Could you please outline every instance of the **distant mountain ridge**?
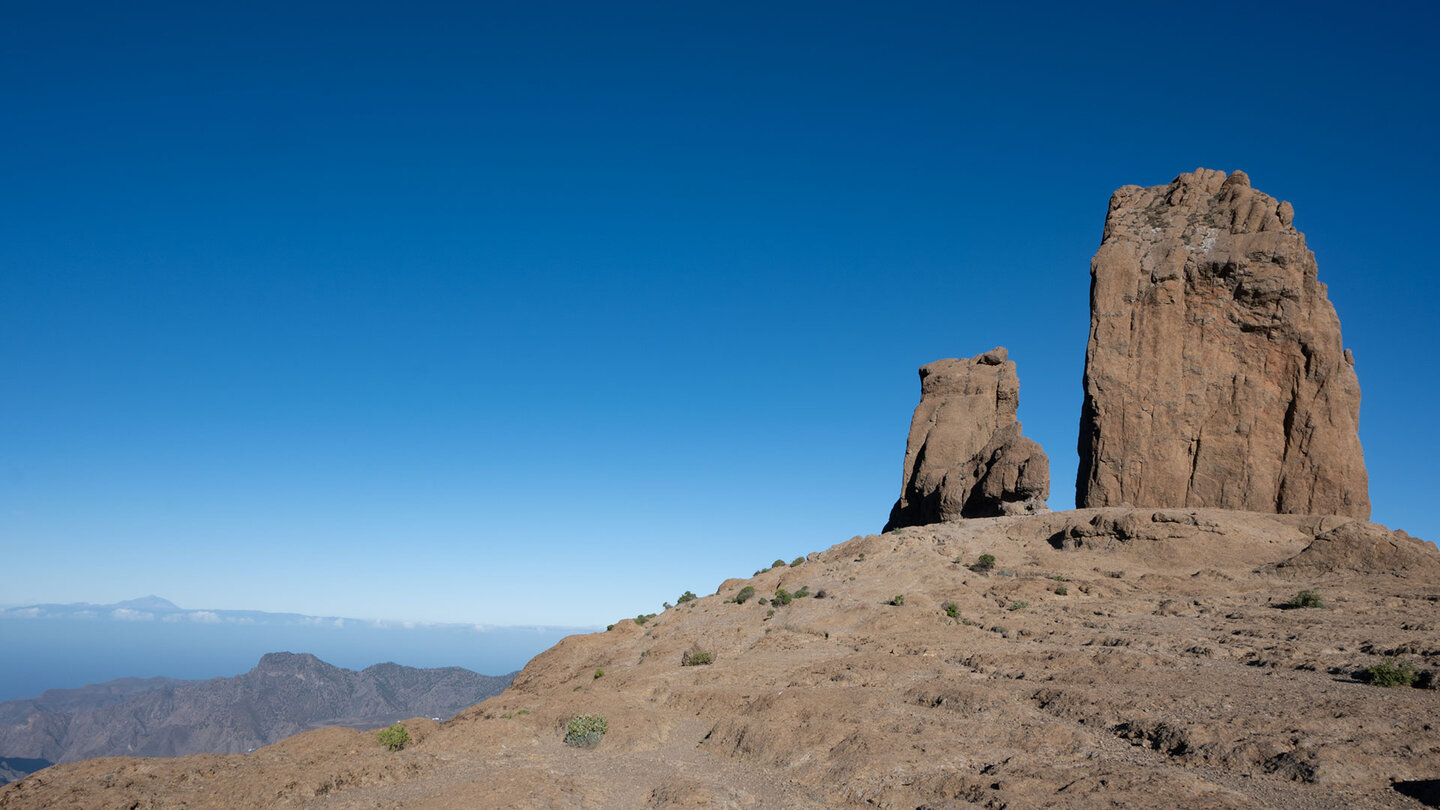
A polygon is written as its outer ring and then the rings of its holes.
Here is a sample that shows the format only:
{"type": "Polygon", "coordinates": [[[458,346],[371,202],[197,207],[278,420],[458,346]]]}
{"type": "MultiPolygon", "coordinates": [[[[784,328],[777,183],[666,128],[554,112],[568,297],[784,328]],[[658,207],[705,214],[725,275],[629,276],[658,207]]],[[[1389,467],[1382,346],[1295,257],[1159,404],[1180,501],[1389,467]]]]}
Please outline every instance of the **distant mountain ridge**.
{"type": "MultiPolygon", "coordinates": [[[[505,689],[515,675],[485,676],[459,667],[419,669],[386,662],[357,671],[336,667],[308,654],[280,652],[264,655],[252,670],[236,677],[189,681],[161,678],[125,678],[75,689],[51,690],[36,697],[0,703],[0,784],[49,765],[100,756],[177,756],[195,753],[243,753],[309,729],[325,726],[373,727],[416,716],[446,718],[505,689]]],[[[148,600],[132,600],[155,609],[148,600]]]]}

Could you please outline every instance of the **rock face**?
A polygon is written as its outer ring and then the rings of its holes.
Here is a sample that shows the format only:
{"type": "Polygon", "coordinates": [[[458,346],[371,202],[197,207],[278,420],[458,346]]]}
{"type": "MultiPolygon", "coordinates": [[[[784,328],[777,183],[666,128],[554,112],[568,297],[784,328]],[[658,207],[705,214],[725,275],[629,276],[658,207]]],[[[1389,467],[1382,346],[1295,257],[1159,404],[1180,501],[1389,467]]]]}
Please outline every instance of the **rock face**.
{"type": "Polygon", "coordinates": [[[902,493],[891,512],[885,530],[965,518],[1044,512],[1049,490],[1049,459],[1036,442],[1023,436],[1017,416],[1019,386],[1015,363],[1007,360],[1007,350],[999,347],[969,360],[943,359],[920,368],[921,400],[914,413],[907,443],[902,493]]]}
{"type": "Polygon", "coordinates": [[[1252,188],[1245,173],[1197,169],[1162,187],[1121,187],[1111,198],[1101,247],[1092,261],[1091,324],[1086,360],[1077,481],[1077,506],[1213,507],[1262,512],[1369,516],[1368,478],[1358,437],[1360,391],[1351,356],[1342,344],[1339,321],[1302,234],[1293,227],[1294,208],[1252,188]]]}

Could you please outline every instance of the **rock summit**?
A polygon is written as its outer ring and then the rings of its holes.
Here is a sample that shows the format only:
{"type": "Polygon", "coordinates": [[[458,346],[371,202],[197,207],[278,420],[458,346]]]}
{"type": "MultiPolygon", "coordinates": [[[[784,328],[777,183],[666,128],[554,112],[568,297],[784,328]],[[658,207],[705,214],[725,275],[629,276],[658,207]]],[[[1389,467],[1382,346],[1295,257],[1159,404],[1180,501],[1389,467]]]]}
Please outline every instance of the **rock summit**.
{"type": "Polygon", "coordinates": [[[1016,365],[1002,346],[988,352],[969,359],[943,359],[919,368],[922,398],[914,413],[907,442],[902,493],[892,510],[885,530],[963,518],[1035,513],[1044,510],[1049,491],[1049,461],[1039,444],[1021,435],[1021,425],[1017,418],[1019,387],[1016,365]]]}
{"type": "Polygon", "coordinates": [[[1076,506],[1212,507],[1260,512],[1370,516],[1368,480],[1358,435],[1360,390],[1351,355],[1342,343],[1340,325],[1303,234],[1293,227],[1294,208],[1251,187],[1246,174],[1197,169],[1159,187],[1122,186],[1111,198],[1102,243],[1091,264],[1091,323],[1086,356],[1076,506]]]}

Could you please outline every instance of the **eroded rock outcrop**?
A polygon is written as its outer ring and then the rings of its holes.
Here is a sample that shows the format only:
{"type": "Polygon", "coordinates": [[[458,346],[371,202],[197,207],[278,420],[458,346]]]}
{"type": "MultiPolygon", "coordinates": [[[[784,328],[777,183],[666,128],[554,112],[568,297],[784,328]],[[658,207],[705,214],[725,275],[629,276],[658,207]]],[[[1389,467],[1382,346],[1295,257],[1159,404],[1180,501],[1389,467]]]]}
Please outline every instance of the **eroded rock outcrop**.
{"type": "Polygon", "coordinates": [[[971,517],[983,517],[1044,511],[1049,491],[1049,460],[1040,445],[1022,435],[1017,415],[1019,386],[1015,364],[1002,346],[970,359],[943,359],[920,368],[921,400],[914,413],[907,443],[902,493],[884,530],[971,517]]]}
{"type": "Polygon", "coordinates": [[[1370,516],[1368,481],[1357,431],[1360,391],[1351,356],[1342,344],[1339,321],[1303,235],[1293,227],[1294,208],[1252,188],[1246,174],[1197,169],[1162,187],[1123,186],[1112,196],[1101,246],[1092,261],[1091,326],[1086,359],[1076,506],[1214,507],[1265,512],[1370,516]]]}

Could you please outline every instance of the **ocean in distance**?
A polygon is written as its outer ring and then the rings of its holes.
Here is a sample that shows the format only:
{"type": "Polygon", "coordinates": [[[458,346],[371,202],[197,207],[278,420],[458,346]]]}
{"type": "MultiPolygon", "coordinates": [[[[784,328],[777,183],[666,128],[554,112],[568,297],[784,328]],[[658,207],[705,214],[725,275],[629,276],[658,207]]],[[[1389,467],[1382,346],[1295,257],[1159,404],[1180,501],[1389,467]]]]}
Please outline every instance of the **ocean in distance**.
{"type": "Polygon", "coordinates": [[[578,627],[492,627],[471,625],[402,623],[244,611],[184,610],[156,596],[109,605],[38,605],[0,610],[0,648],[6,652],[0,664],[0,701],[35,696],[48,689],[74,688],[118,678],[164,676],[181,680],[233,676],[250,670],[268,652],[310,653],[336,666],[357,670],[386,661],[413,667],[461,667],[486,675],[503,675],[522,668],[528,660],[566,636],[601,629],[578,627]]]}

